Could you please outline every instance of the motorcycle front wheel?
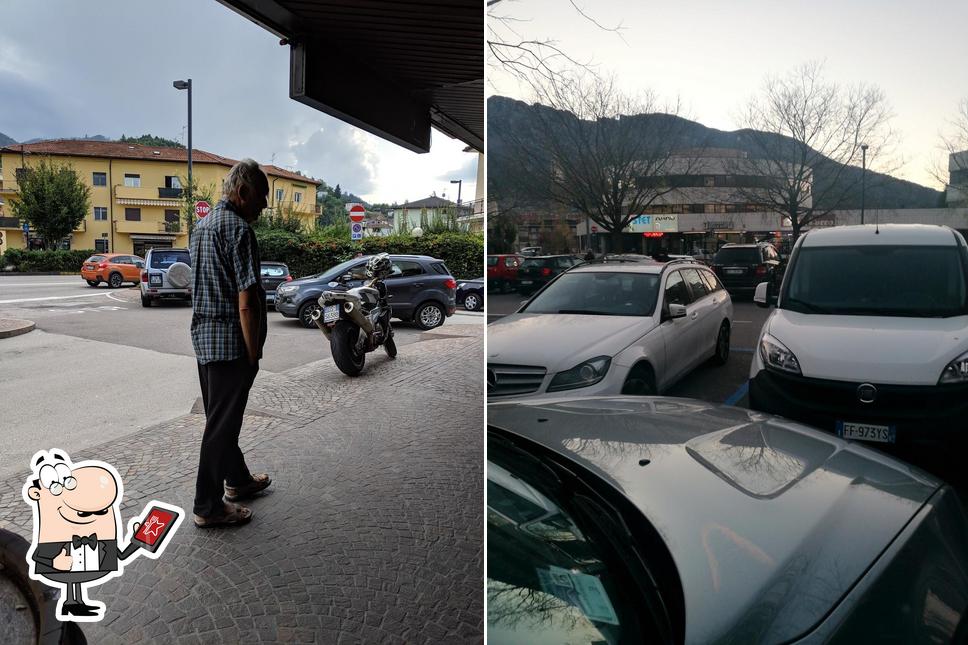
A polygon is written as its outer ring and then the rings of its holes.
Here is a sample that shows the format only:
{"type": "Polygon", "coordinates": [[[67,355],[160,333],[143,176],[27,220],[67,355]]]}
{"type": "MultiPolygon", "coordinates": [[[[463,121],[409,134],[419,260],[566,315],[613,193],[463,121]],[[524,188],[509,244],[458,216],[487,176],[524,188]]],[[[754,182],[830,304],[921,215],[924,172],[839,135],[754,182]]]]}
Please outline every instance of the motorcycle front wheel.
{"type": "Polygon", "coordinates": [[[339,369],[348,376],[358,376],[362,371],[365,360],[365,353],[357,352],[355,348],[360,332],[359,327],[346,320],[340,320],[335,324],[331,337],[331,350],[334,361],[339,369]]]}
{"type": "Polygon", "coordinates": [[[397,354],[397,350],[394,339],[392,337],[385,340],[384,344],[384,348],[389,358],[394,359],[397,354]]]}

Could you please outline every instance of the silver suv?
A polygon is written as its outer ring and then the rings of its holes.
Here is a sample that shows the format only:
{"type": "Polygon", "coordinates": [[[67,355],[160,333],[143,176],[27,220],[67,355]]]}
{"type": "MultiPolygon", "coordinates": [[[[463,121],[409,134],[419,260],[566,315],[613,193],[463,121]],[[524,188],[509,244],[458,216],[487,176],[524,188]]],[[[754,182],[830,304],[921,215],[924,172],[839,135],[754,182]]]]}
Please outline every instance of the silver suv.
{"type": "Polygon", "coordinates": [[[190,302],[192,295],[192,274],[190,254],[189,250],[184,248],[153,248],[148,250],[145,259],[145,267],[142,272],[140,285],[142,306],[150,307],[154,301],[162,298],[175,299],[182,299],[190,302]]]}

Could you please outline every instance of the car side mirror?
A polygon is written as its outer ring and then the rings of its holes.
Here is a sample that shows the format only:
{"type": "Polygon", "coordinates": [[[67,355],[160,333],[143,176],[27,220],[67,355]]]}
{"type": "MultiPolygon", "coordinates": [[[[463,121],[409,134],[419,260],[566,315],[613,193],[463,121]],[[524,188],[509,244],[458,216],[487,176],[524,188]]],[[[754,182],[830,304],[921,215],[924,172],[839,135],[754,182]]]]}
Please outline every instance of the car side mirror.
{"type": "Polygon", "coordinates": [[[669,319],[673,319],[682,318],[686,317],[687,313],[687,307],[684,305],[671,303],[668,305],[669,313],[669,319]]]}
{"type": "Polygon", "coordinates": [[[352,273],[346,273],[341,276],[340,280],[343,282],[349,282],[353,280],[353,276],[352,273]]]}
{"type": "Polygon", "coordinates": [[[771,282],[762,282],[757,285],[753,299],[757,306],[763,308],[767,308],[771,306],[775,306],[777,302],[777,296],[773,292],[773,286],[771,282]]]}
{"type": "Polygon", "coordinates": [[[140,262],[140,261],[135,263],[136,267],[139,268],[143,269],[145,266],[144,262],[140,262]]]}

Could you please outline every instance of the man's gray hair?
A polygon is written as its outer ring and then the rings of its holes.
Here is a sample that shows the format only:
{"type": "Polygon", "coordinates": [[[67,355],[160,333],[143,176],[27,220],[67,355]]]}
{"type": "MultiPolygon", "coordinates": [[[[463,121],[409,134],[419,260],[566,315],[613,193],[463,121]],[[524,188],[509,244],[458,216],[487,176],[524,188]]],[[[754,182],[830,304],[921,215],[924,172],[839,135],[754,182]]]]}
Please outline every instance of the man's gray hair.
{"type": "Polygon", "coordinates": [[[226,197],[231,197],[236,194],[243,184],[254,190],[258,190],[262,181],[267,185],[269,184],[265,175],[261,170],[257,162],[249,158],[245,158],[232,167],[225,178],[223,185],[223,195],[226,197]]]}

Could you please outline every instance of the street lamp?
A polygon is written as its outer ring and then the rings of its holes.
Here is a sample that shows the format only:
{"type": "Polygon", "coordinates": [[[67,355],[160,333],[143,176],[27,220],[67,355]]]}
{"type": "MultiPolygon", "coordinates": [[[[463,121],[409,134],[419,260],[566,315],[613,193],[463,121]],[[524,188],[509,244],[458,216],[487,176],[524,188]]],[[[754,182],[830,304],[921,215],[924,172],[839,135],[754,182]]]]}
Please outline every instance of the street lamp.
{"type": "Polygon", "coordinates": [[[861,145],[863,170],[862,171],[862,191],[861,214],[861,224],[864,224],[866,188],[866,153],[868,146],[866,143],[861,145]]]}
{"type": "Polygon", "coordinates": [[[462,180],[451,180],[450,183],[453,184],[455,183],[458,184],[458,191],[457,206],[461,205],[461,196],[462,180]]]}
{"type": "Polygon", "coordinates": [[[187,81],[179,80],[173,81],[173,88],[180,90],[187,90],[188,102],[188,200],[190,203],[193,197],[192,168],[192,79],[188,78],[187,81]]]}

